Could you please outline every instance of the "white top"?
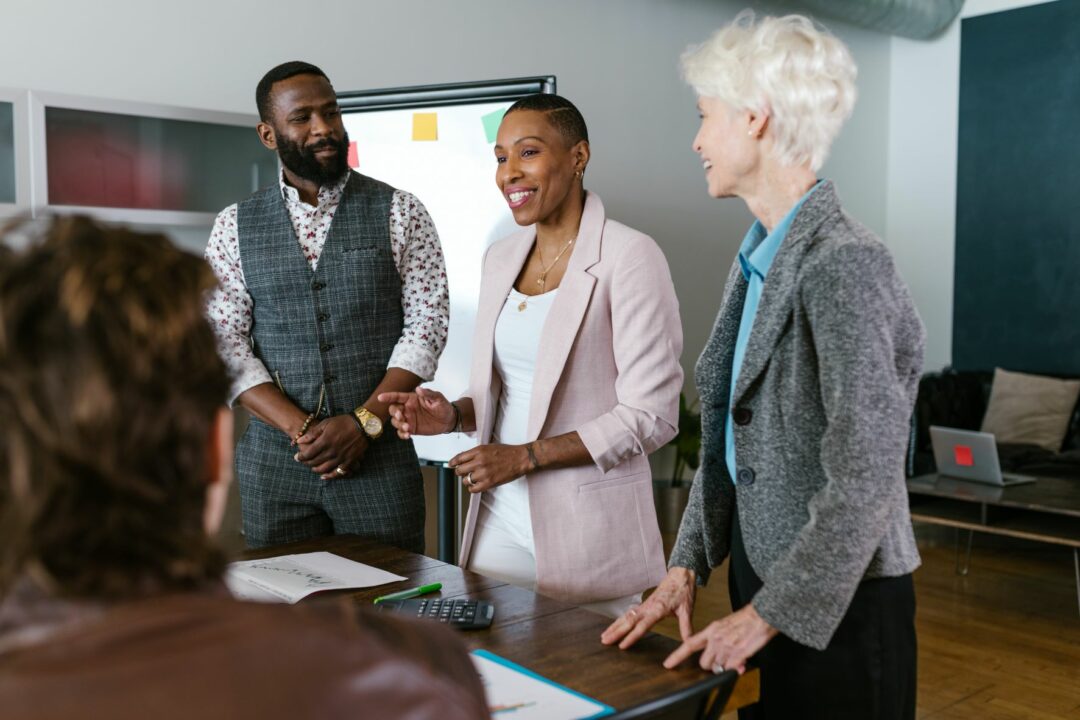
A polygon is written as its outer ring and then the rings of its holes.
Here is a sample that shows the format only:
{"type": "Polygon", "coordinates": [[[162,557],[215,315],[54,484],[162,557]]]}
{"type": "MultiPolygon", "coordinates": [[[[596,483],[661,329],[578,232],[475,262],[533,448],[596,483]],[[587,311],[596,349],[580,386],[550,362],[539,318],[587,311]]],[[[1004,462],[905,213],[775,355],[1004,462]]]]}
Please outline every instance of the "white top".
{"type": "MultiPolygon", "coordinates": [[[[428,381],[434,376],[438,359],[446,343],[448,328],[449,300],[444,259],[436,230],[425,207],[411,194],[397,189],[392,198],[389,219],[389,233],[392,252],[402,283],[403,331],[388,361],[388,367],[400,367],[428,381]]],[[[250,339],[253,305],[241,267],[237,226],[237,207],[235,203],[222,211],[216,220],[204,255],[220,281],[208,299],[207,312],[216,333],[219,352],[233,378],[229,402],[251,387],[271,380],[268,370],[254,354],[250,339]]],[[[337,184],[321,186],[315,206],[307,205],[279,172],[279,184],[299,245],[311,268],[315,271],[349,176],[348,172],[337,184]]],[[[375,298],[372,302],[395,302],[390,298],[375,298]]]]}
{"type": "MultiPolygon", "coordinates": [[[[501,378],[502,385],[491,442],[507,444],[522,444],[528,442],[528,423],[535,367],[543,326],[557,293],[557,289],[535,296],[527,296],[511,288],[496,324],[494,348],[494,368],[501,378]]],[[[532,533],[526,477],[520,477],[483,494],[481,501],[491,512],[522,532],[522,540],[532,544],[532,533]]]]}

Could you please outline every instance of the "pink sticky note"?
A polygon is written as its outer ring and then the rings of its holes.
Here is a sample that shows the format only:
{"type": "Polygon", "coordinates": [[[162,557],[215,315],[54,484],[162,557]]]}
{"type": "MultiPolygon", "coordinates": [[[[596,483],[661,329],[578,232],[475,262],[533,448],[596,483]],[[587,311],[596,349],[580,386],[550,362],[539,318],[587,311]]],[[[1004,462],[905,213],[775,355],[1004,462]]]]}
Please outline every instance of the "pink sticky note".
{"type": "Polygon", "coordinates": [[[357,142],[355,141],[350,141],[348,149],[347,162],[348,166],[353,169],[358,168],[359,164],[357,142]]]}
{"type": "Polygon", "coordinates": [[[954,458],[957,465],[960,466],[969,467],[974,465],[972,450],[970,446],[956,445],[954,448],[954,458]]]}

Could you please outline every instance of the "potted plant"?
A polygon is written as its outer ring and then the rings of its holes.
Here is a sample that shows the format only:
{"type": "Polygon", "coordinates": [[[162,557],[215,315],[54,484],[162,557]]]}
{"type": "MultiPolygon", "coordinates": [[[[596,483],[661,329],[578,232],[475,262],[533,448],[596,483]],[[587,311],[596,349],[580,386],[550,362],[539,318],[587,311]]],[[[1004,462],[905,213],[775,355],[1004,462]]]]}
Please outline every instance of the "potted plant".
{"type": "Polygon", "coordinates": [[[676,534],[688,499],[691,483],[683,478],[688,469],[692,471],[698,468],[700,457],[701,435],[701,419],[698,410],[698,398],[688,403],[685,394],[681,393],[679,401],[679,432],[667,445],[674,450],[674,458],[670,478],[654,480],[654,497],[661,533],[672,535],[676,534]]]}

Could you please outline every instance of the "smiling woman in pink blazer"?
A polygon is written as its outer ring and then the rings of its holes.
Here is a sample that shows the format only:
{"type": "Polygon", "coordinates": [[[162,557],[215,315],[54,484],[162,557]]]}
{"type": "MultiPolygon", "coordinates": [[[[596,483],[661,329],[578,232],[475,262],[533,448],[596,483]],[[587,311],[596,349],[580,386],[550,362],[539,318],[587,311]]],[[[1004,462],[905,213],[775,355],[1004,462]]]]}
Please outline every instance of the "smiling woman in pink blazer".
{"type": "Polygon", "coordinates": [[[666,574],[663,550],[652,500],[651,473],[647,457],[677,433],[678,397],[684,379],[679,362],[682,339],[678,306],[665,257],[652,238],[607,218],[599,197],[583,189],[583,175],[591,154],[584,119],[568,99],[539,94],[517,102],[504,115],[495,147],[496,181],[522,230],[492,245],[484,257],[469,393],[453,403],[433,390],[384,394],[380,399],[391,404],[391,420],[402,437],[458,431],[475,432],[480,444],[449,461],[471,494],[460,559],[463,567],[612,615],[623,612],[666,574]]]}

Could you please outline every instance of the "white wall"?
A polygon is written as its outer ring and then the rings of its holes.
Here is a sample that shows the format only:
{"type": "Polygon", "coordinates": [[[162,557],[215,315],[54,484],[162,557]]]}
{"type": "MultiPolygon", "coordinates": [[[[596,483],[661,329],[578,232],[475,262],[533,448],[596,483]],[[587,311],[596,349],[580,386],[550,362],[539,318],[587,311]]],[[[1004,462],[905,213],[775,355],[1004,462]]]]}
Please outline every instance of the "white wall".
{"type": "MultiPolygon", "coordinates": [[[[926,369],[941,368],[951,362],[954,275],[961,21],[956,22],[934,41],[915,41],[897,37],[891,40],[890,108],[888,154],[886,239],[901,271],[911,288],[928,332],[926,369]]],[[[971,17],[1055,0],[968,0],[960,17],[971,17]]]]}
{"type": "MultiPolygon", "coordinates": [[[[254,112],[253,89],[264,71],[284,60],[305,59],[323,67],[340,90],[555,73],[559,92],[578,103],[589,124],[594,147],[587,185],[603,197],[611,216],[654,236],[667,253],[681,302],[686,341],[683,363],[689,372],[710,330],[727,270],[751,217],[737,201],[714,202],[707,198],[700,164],[689,148],[697,123],[693,94],[680,80],[676,61],[687,44],[700,41],[749,2],[725,0],[485,0],[454,2],[439,0],[285,2],[281,0],[189,0],[180,4],[141,0],[99,0],[90,4],[47,0],[4,0],[0,33],[0,85],[229,111],[254,112]]],[[[878,233],[886,232],[890,57],[890,43],[886,36],[826,21],[850,46],[859,67],[859,103],[822,174],[835,179],[849,210],[878,233]]],[[[202,245],[207,229],[181,233],[188,244],[202,245]]]]}

